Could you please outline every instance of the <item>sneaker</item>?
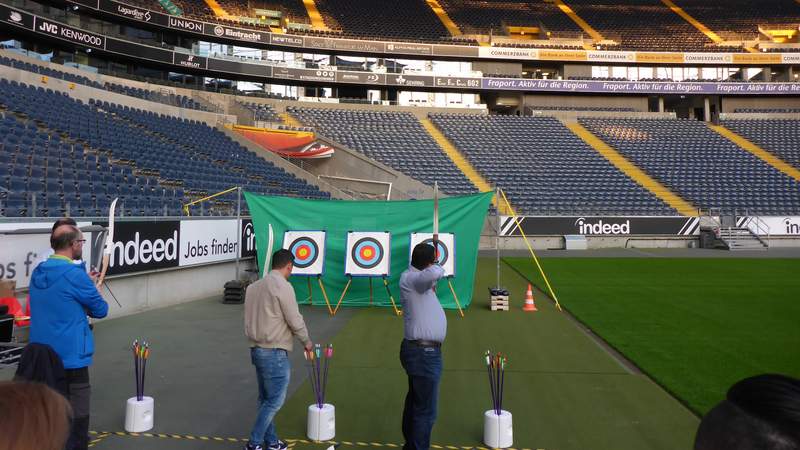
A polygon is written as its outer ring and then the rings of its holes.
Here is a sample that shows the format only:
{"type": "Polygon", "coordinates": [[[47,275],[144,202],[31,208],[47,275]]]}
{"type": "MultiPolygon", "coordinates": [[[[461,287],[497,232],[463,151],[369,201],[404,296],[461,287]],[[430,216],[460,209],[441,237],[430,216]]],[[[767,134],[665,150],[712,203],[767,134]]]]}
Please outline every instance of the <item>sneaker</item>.
{"type": "Polygon", "coordinates": [[[257,444],[254,444],[248,443],[244,446],[244,450],[263,450],[263,448],[261,445],[257,444]]]}
{"type": "Polygon", "coordinates": [[[286,442],[282,440],[278,440],[276,443],[272,444],[269,445],[268,449],[271,450],[287,450],[288,446],[286,442]]]}

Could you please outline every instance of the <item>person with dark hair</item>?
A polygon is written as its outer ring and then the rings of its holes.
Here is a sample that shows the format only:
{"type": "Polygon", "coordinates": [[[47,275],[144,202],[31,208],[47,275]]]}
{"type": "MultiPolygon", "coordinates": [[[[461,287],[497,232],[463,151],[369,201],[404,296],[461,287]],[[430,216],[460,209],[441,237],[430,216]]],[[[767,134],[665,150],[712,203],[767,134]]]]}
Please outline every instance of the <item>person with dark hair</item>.
{"type": "Polygon", "coordinates": [[[0,417],[4,418],[0,422],[0,450],[62,450],[68,435],[71,412],[70,405],[63,396],[44,384],[40,383],[0,381],[0,417]]]}
{"type": "Polygon", "coordinates": [[[399,283],[404,322],[404,338],[401,344],[400,361],[408,376],[408,387],[402,419],[402,430],[405,440],[404,450],[427,450],[430,446],[430,437],[437,413],[438,390],[442,367],[441,346],[445,339],[447,326],[445,313],[436,295],[435,286],[444,275],[444,269],[436,263],[437,259],[433,245],[421,243],[414,247],[412,253],[411,266],[401,274],[399,283]]]}
{"type": "Polygon", "coordinates": [[[72,406],[74,418],[66,449],[87,449],[90,411],[90,388],[88,368],[91,364],[94,351],[94,342],[87,315],[93,318],[104,318],[108,312],[108,305],[87,274],[83,263],[77,264],[73,261],[81,259],[84,239],[80,230],[74,225],[61,225],[54,230],[50,238],[54,254],[36,268],[32,275],[29,289],[31,318],[30,333],[30,342],[50,345],[62,360],[67,380],[67,396],[72,406]]]}
{"type": "Polygon", "coordinates": [[[278,438],[274,422],[275,416],[285,401],[290,377],[291,368],[288,354],[293,348],[293,336],[299,339],[307,350],[311,350],[313,345],[297,303],[294,290],[288,280],[292,273],[294,257],[289,250],[281,249],[272,255],[272,270],[260,280],[248,286],[245,296],[244,330],[250,345],[251,362],[255,366],[258,384],[258,414],[248,442],[245,446],[245,450],[262,450],[265,446],[272,450],[286,450],[287,444],[278,438]]]}
{"type": "Polygon", "coordinates": [[[726,398],[709,411],[702,419],[695,438],[694,450],[800,450],[800,380],[783,375],[765,374],[744,379],[736,383],[728,390],[726,398]]]}

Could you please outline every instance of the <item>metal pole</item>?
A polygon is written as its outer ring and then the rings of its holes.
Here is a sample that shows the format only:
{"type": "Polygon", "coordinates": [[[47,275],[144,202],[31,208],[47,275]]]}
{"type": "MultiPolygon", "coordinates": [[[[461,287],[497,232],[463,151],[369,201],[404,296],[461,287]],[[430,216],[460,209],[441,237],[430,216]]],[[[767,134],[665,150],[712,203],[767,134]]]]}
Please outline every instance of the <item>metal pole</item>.
{"type": "Polygon", "coordinates": [[[496,288],[500,290],[500,250],[499,246],[500,240],[500,202],[499,187],[496,187],[496,191],[495,195],[496,201],[496,269],[497,281],[496,288]]]}
{"type": "Polygon", "coordinates": [[[235,259],[235,280],[239,280],[240,269],[239,264],[240,264],[241,244],[242,227],[241,214],[241,195],[242,193],[241,186],[237,188],[237,251],[235,259]]]}

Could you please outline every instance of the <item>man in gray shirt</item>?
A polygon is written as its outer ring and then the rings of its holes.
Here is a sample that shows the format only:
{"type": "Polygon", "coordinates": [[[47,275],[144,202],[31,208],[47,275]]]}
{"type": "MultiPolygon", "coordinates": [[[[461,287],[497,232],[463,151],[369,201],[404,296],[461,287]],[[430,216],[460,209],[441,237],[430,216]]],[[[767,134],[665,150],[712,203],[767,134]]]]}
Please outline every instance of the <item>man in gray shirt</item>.
{"type": "Polygon", "coordinates": [[[402,429],[405,440],[404,450],[427,450],[430,446],[430,437],[437,413],[438,388],[442,369],[441,345],[445,339],[447,326],[445,314],[434,289],[438,280],[444,276],[444,269],[436,263],[435,247],[425,243],[421,243],[413,248],[411,266],[400,277],[401,302],[403,306],[404,328],[404,338],[401,345],[400,356],[401,363],[407,374],[409,388],[405,401],[402,424],[402,429]]]}
{"type": "Polygon", "coordinates": [[[294,256],[290,251],[283,249],[276,252],[272,257],[272,270],[260,280],[250,285],[246,291],[244,311],[244,329],[250,345],[251,360],[256,369],[259,392],[259,402],[258,415],[244,450],[287,450],[288,444],[278,438],[274,423],[275,416],[285,401],[291,369],[288,353],[293,350],[293,338],[300,340],[306,350],[314,348],[303,318],[299,311],[293,287],[288,281],[292,272],[294,256]]]}

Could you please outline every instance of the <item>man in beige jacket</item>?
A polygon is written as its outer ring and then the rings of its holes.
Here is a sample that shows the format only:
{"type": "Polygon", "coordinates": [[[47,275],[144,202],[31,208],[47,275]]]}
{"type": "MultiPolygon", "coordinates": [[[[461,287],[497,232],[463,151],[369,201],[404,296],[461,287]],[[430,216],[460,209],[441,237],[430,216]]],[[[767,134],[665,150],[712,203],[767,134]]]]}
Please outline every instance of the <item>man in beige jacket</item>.
{"type": "Polygon", "coordinates": [[[293,336],[298,338],[309,351],[313,346],[302,316],[299,311],[293,287],[288,281],[292,271],[294,256],[289,250],[279,250],[272,256],[272,270],[262,279],[250,285],[246,292],[244,326],[251,348],[251,360],[256,369],[259,391],[259,404],[258,415],[245,450],[263,450],[266,446],[271,450],[286,450],[287,444],[278,438],[273,419],[285,401],[291,370],[288,353],[293,347],[293,336]]]}

